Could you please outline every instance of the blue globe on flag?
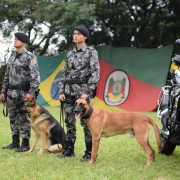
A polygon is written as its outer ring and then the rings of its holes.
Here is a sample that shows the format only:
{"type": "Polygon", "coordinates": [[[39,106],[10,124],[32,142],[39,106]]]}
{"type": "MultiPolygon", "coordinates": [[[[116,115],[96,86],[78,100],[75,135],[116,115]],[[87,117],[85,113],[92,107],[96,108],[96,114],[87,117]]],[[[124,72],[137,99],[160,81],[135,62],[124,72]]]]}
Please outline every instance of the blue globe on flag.
{"type": "Polygon", "coordinates": [[[59,100],[59,89],[58,84],[59,86],[60,77],[62,76],[62,72],[60,71],[56,76],[53,81],[52,85],[51,86],[50,94],[52,98],[52,99],[57,100],[59,100]]]}

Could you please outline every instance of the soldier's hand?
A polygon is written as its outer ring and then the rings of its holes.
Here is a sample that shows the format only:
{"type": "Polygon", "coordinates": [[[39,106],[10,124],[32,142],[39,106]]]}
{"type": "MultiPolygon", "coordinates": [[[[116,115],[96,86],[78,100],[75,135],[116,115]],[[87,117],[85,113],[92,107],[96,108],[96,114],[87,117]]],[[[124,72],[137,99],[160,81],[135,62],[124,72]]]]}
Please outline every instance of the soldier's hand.
{"type": "Polygon", "coordinates": [[[27,101],[32,99],[34,97],[30,94],[26,94],[25,99],[27,101]]]}
{"type": "Polygon", "coordinates": [[[5,94],[3,93],[1,94],[0,95],[0,100],[5,100],[5,94]]]}
{"type": "Polygon", "coordinates": [[[66,99],[64,94],[60,94],[59,97],[60,100],[63,101],[66,99]]]}

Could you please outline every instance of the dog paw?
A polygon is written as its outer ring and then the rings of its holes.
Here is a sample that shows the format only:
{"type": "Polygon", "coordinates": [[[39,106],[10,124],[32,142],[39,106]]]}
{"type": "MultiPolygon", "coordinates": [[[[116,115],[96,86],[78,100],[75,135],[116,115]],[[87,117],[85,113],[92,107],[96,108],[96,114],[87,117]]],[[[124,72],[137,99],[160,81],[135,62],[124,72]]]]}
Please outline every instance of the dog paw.
{"type": "Polygon", "coordinates": [[[94,163],[91,159],[89,162],[89,164],[93,164],[94,163]]]}
{"type": "Polygon", "coordinates": [[[31,150],[27,151],[24,153],[31,153],[33,151],[31,150]]]}
{"type": "Polygon", "coordinates": [[[40,151],[36,154],[40,155],[43,154],[43,153],[44,152],[40,151]]]}

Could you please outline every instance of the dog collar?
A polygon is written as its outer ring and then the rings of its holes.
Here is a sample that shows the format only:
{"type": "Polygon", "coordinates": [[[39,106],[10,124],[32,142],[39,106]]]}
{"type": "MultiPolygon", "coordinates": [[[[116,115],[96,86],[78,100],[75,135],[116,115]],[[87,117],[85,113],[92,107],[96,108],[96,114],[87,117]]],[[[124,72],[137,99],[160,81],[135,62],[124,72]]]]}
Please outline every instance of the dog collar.
{"type": "Polygon", "coordinates": [[[92,108],[94,107],[90,107],[90,109],[86,115],[81,117],[84,119],[88,119],[91,115],[94,109],[92,108]]]}

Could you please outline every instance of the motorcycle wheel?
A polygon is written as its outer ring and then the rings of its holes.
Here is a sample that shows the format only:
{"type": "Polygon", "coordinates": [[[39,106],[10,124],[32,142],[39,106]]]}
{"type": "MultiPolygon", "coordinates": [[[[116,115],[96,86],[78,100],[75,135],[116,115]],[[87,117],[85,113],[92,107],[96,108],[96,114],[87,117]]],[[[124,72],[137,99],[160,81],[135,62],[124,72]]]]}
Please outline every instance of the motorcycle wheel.
{"type": "Polygon", "coordinates": [[[159,153],[167,155],[171,155],[175,149],[176,147],[176,145],[171,142],[169,138],[165,138],[161,133],[160,135],[162,143],[162,148],[159,152],[159,153]]]}

